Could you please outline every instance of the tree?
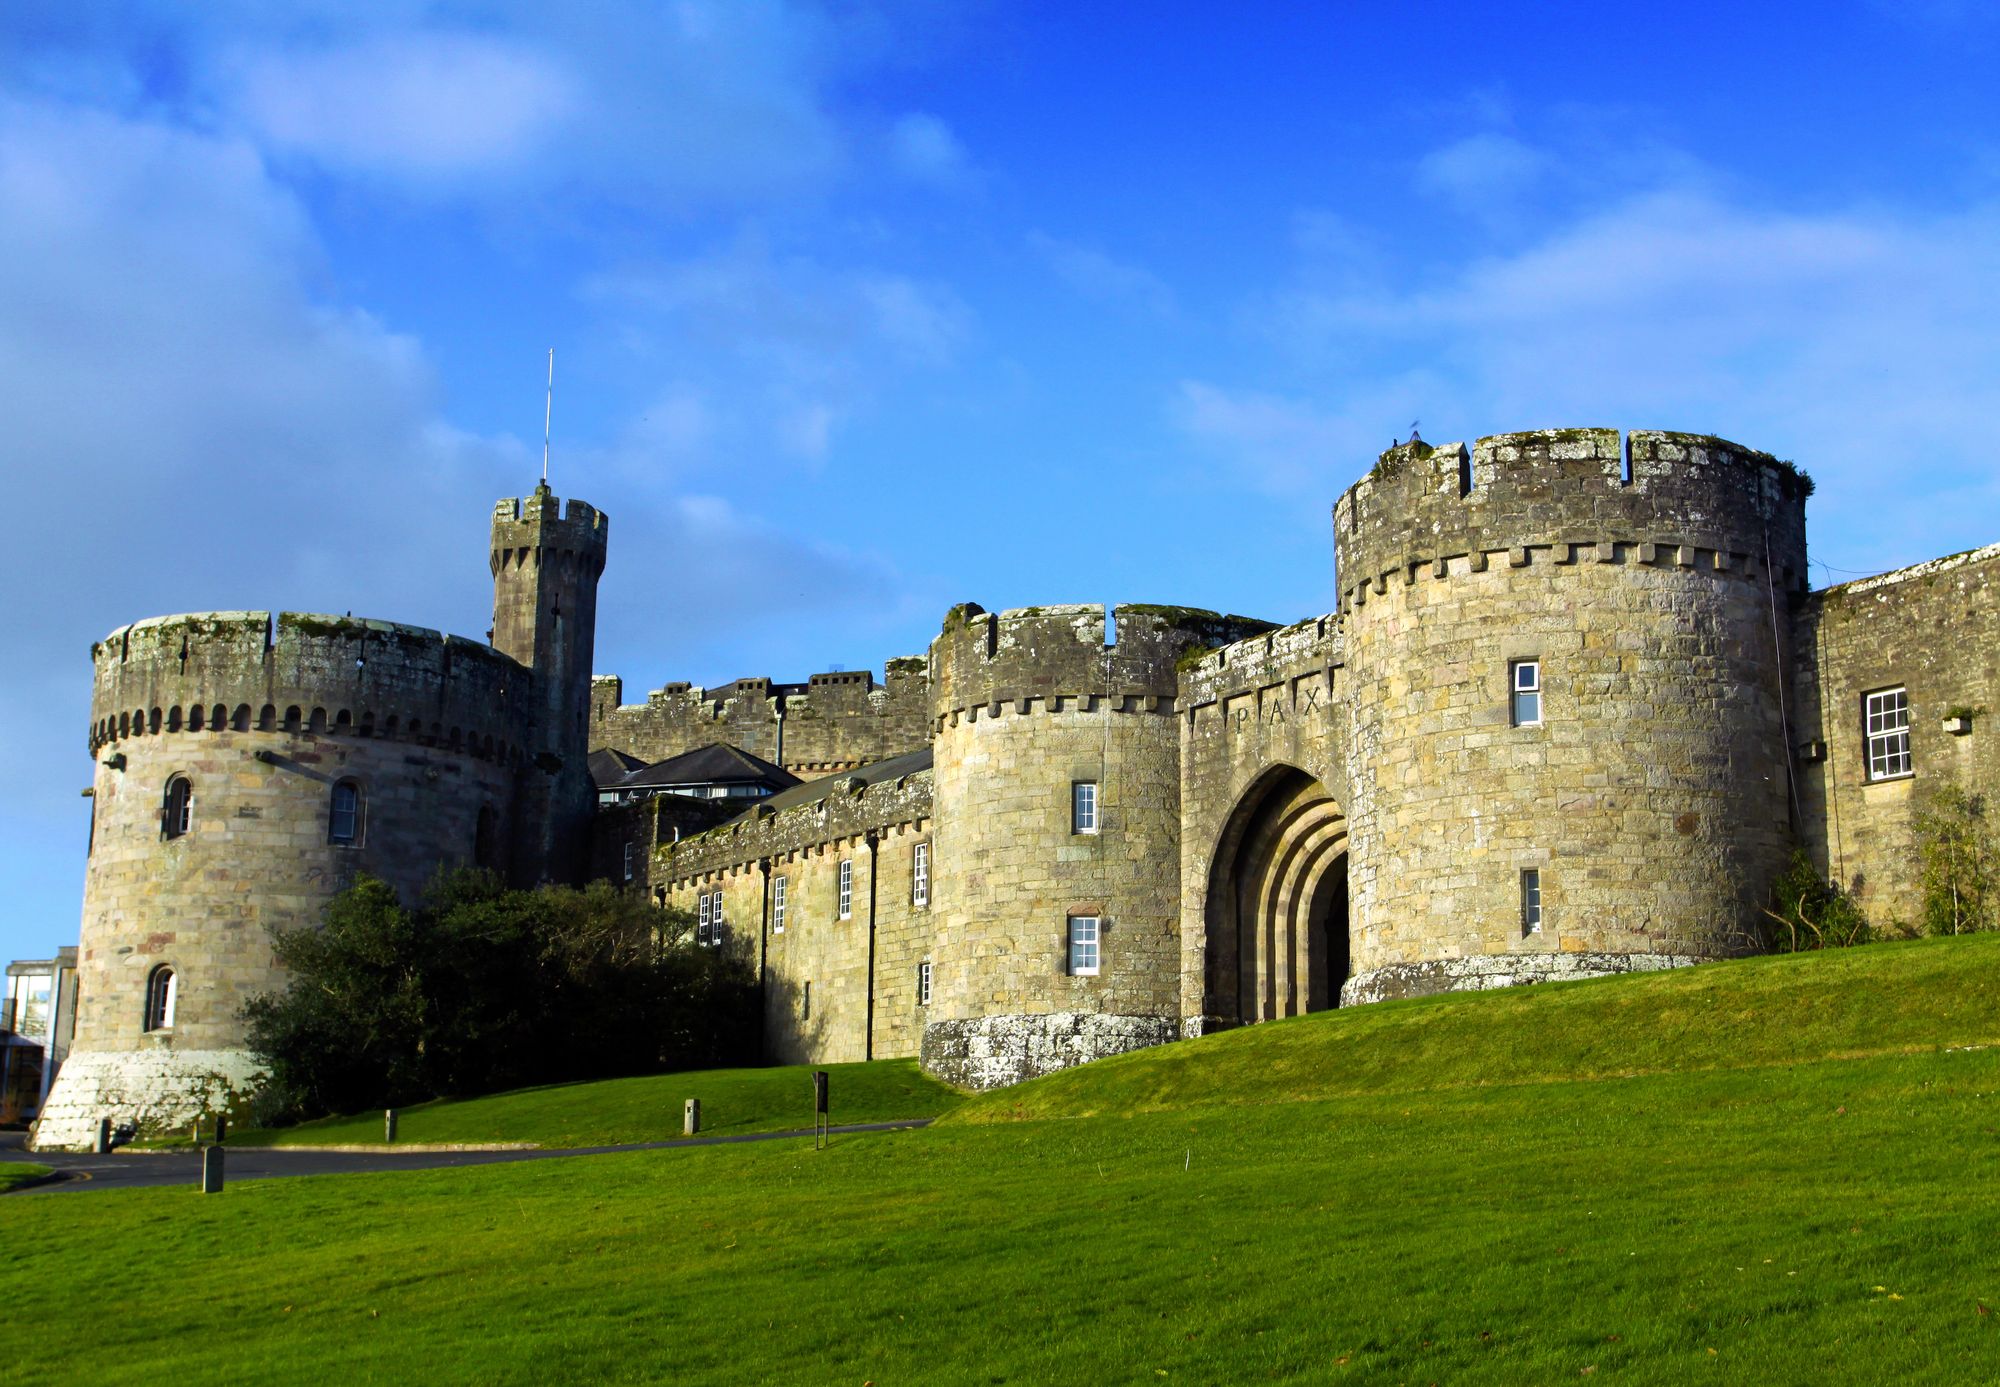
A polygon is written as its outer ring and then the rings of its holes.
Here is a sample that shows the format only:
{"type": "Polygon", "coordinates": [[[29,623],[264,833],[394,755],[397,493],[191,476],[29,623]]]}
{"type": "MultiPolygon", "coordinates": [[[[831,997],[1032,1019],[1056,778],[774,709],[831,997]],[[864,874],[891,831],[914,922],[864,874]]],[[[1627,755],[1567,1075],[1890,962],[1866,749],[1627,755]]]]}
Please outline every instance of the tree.
{"type": "Polygon", "coordinates": [[[1984,796],[1970,794],[1957,785],[1945,784],[1932,791],[1913,818],[1918,860],[1918,882],[1921,894],[1920,923],[1927,934],[1954,935],[1996,928],[1996,896],[2000,896],[2000,879],[1996,879],[1996,850],[1991,826],[1986,816],[1984,796]]]}
{"type": "Polygon", "coordinates": [[[407,1104],[443,1094],[472,1094],[532,1084],[745,1062],[755,1056],[755,981],[746,963],[722,950],[698,947],[687,912],[652,910],[641,897],[598,883],[583,889],[507,890],[491,872],[463,870],[439,876],[415,908],[406,907],[387,884],[365,877],[329,903],[323,926],[273,931],[274,952],[291,976],[285,992],[254,997],[245,1007],[250,1045],[273,1070],[265,1116],[301,1116],[407,1104]]]}

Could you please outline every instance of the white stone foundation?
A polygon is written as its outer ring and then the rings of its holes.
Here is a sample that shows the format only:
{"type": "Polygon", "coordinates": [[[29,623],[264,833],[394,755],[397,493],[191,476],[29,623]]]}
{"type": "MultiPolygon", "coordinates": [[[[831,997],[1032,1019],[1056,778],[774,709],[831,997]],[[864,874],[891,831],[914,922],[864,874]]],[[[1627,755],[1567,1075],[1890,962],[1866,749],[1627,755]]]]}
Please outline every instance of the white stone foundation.
{"type": "Polygon", "coordinates": [[[1045,1014],[995,1016],[933,1023],[924,1029],[920,1062],[925,1070],[947,1082],[976,1090],[1000,1087],[1115,1054],[1173,1040],[1179,1035],[1179,1023],[1174,1018],[1065,1012],[1045,1014]]]}
{"type": "Polygon", "coordinates": [[[110,1117],[114,1126],[131,1122],[143,1136],[184,1128],[197,1118],[217,1114],[257,1087],[267,1072],[249,1052],[240,1050],[176,1051],[165,1047],[140,1051],[72,1053],[64,1062],[27,1144],[34,1150],[89,1150],[94,1146],[101,1118],[110,1117]]]}
{"type": "Polygon", "coordinates": [[[1341,1006],[1454,991],[1481,990],[1631,972],[1647,972],[1694,965],[1709,960],[1697,955],[1642,953],[1549,952],[1467,957],[1388,966],[1350,977],[1341,990],[1341,1006]]]}

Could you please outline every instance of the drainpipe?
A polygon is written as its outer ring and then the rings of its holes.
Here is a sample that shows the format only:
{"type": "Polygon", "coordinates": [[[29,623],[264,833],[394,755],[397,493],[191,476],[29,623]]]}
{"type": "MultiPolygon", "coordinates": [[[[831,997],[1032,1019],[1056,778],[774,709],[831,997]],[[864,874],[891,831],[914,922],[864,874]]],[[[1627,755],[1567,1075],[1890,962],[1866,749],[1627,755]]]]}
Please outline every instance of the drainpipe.
{"type": "Polygon", "coordinates": [[[868,950],[866,992],[866,1013],[864,1043],[864,1060],[873,1060],[873,1034],[876,1008],[877,890],[878,834],[872,830],[865,835],[869,859],[868,896],[868,950]]]}

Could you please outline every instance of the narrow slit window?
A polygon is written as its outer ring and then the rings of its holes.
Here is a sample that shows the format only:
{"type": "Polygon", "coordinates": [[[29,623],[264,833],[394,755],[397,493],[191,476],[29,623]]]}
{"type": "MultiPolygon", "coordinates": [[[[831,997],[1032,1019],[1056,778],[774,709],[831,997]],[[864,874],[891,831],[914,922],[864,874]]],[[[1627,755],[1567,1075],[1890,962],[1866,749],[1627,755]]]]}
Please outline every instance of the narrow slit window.
{"type": "Polygon", "coordinates": [[[930,846],[927,842],[914,844],[912,858],[912,902],[914,906],[923,907],[928,905],[930,890],[930,846]]]}
{"type": "Polygon", "coordinates": [[[1072,788],[1072,831],[1077,834],[1098,832],[1098,785],[1094,782],[1074,782],[1072,788]]]}
{"type": "Polygon", "coordinates": [[[148,1031],[171,1029],[174,1024],[178,991],[175,971],[171,967],[163,966],[155,969],[149,980],[147,993],[145,1027],[148,1031]]]}
{"type": "Polygon", "coordinates": [[[802,1020],[809,1020],[811,1016],[812,992],[812,982],[808,980],[802,984],[800,1015],[802,1020]]]}
{"type": "Polygon", "coordinates": [[[1100,959],[1099,945],[1100,919],[1094,916],[1074,916],[1069,919],[1068,973],[1072,976],[1094,976],[1099,973],[1100,959]]]}
{"type": "Polygon", "coordinates": [[[1524,937],[1540,933],[1542,929],[1542,904],[1540,870],[1531,868],[1521,871],[1520,886],[1522,930],[1524,937]]]}
{"type": "Polygon", "coordinates": [[[784,932],[787,909],[788,887],[788,876],[781,875],[774,878],[773,886],[772,925],[774,934],[784,932]]]}
{"type": "Polygon", "coordinates": [[[1909,728],[1910,724],[1907,688],[1900,687],[1870,693],[1865,696],[1864,709],[1868,780],[1878,780],[1902,777],[1913,773],[1909,728]]]}
{"type": "Polygon", "coordinates": [[[634,880],[635,873],[634,864],[634,855],[635,845],[628,841],[623,846],[623,880],[628,883],[634,880]]]}
{"type": "Polygon", "coordinates": [[[1516,726],[1533,726],[1542,723],[1542,685],[1538,660],[1518,660],[1511,663],[1510,670],[1511,705],[1512,723],[1516,726]]]}
{"type": "Polygon", "coordinates": [[[918,1004],[925,1007],[931,1002],[932,988],[932,963],[927,960],[920,963],[918,973],[918,1004]]]}
{"type": "Polygon", "coordinates": [[[842,859],[838,867],[838,885],[837,908],[838,918],[842,920],[850,920],[852,911],[852,859],[842,859]]]}
{"type": "Polygon", "coordinates": [[[169,780],[164,797],[162,824],[164,838],[175,839],[183,836],[191,830],[193,797],[191,782],[186,776],[174,776],[169,780]]]}

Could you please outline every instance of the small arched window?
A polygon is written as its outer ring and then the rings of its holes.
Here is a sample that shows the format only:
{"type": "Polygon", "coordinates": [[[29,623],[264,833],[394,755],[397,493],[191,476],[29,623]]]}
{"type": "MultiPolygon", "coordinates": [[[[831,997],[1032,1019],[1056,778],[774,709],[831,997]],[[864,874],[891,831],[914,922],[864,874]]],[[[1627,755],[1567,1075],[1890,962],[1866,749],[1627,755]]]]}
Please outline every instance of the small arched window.
{"type": "Polygon", "coordinates": [[[358,784],[348,779],[334,784],[331,792],[329,830],[329,842],[335,845],[353,846],[360,844],[362,797],[358,784]]]}
{"type": "Polygon", "coordinates": [[[170,1029],[174,1026],[177,997],[177,979],[174,970],[167,966],[160,966],[153,971],[149,979],[146,1001],[145,1030],[150,1031],[170,1029]]]}
{"type": "Polygon", "coordinates": [[[191,830],[193,797],[191,782],[186,776],[176,775],[169,780],[165,793],[162,815],[163,838],[177,839],[191,830]]]}

